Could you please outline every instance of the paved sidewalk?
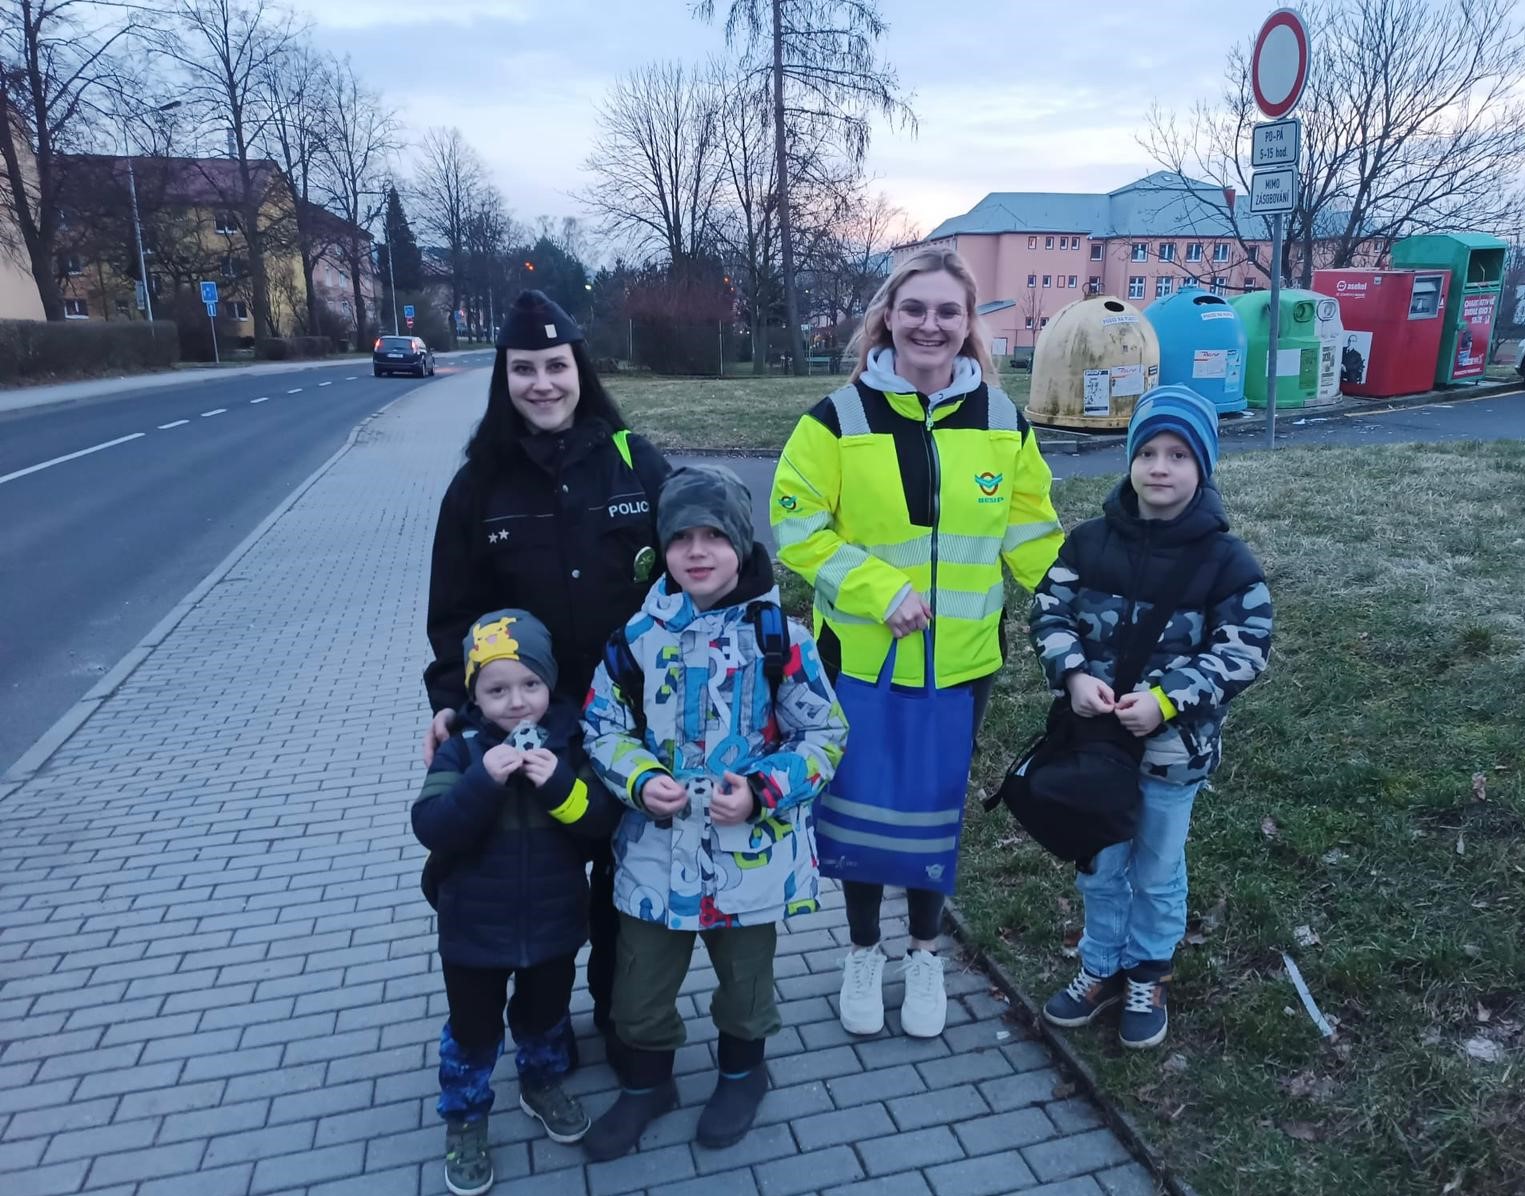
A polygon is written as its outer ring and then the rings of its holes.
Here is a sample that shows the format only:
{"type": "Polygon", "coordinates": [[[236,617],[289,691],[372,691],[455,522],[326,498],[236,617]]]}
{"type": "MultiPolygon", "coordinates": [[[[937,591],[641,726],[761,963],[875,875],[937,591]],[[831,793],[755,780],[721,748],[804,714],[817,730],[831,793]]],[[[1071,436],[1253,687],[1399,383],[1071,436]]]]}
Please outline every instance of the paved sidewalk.
{"type": "MultiPolygon", "coordinates": [[[[422,1196],[442,1191],[442,1131],[433,1111],[438,1034],[445,1010],[429,911],[416,887],[422,855],[409,830],[406,811],[423,772],[415,747],[426,715],[420,683],[427,556],[437,500],[481,405],[481,374],[446,380],[391,407],[257,540],[38,773],[0,801],[0,1192],[13,1196],[86,1191],[121,1196],[287,1194],[422,1196]]],[[[949,1030],[937,1041],[897,1035],[849,1040],[834,1016],[845,922],[835,891],[821,913],[793,922],[779,943],[778,988],[786,1027],[770,1048],[774,1085],[758,1128],[739,1146],[715,1153],[690,1145],[697,1113],[713,1082],[713,1027],[705,1016],[713,974],[698,959],[684,991],[691,1040],[678,1056],[683,1107],[652,1129],[639,1155],[588,1167],[578,1149],[551,1144],[518,1109],[511,1060],[500,1067],[492,1140],[501,1193],[603,1196],[635,1191],[781,1196],[821,1191],[902,1196],[1023,1192],[1052,1196],[1141,1196],[1154,1186],[1085,1101],[1054,1098],[1059,1079],[1045,1050],[1009,1021],[987,978],[949,957],[949,1030]]],[[[613,1083],[582,991],[574,1007],[586,1063],[572,1083],[596,1116],[612,1098],[613,1083]]],[[[893,954],[903,945],[903,902],[890,902],[893,954]]]]}

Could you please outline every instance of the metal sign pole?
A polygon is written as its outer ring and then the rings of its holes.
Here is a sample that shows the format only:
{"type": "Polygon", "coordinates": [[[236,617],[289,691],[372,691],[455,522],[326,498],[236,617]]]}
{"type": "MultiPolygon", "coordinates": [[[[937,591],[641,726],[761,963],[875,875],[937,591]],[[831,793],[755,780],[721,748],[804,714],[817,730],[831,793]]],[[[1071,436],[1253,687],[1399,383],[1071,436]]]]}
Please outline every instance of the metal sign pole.
{"type": "Polygon", "coordinates": [[[1267,358],[1267,400],[1266,415],[1267,447],[1274,449],[1275,443],[1277,381],[1280,361],[1279,334],[1279,302],[1281,287],[1281,261],[1283,250],[1283,215],[1277,212],[1273,217],[1273,239],[1272,244],[1269,318],[1269,344],[1267,358]]]}
{"type": "Polygon", "coordinates": [[[208,305],[208,311],[209,323],[211,330],[211,337],[214,350],[214,363],[220,365],[220,353],[218,345],[218,340],[216,331],[214,310],[211,305],[208,305]]]}

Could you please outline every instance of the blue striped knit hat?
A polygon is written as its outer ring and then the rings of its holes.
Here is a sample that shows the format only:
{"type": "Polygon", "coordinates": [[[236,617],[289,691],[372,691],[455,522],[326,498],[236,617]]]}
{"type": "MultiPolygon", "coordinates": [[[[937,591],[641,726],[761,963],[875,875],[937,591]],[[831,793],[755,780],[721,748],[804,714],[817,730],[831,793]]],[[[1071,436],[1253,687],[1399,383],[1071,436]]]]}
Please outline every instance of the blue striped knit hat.
{"type": "Polygon", "coordinates": [[[1219,446],[1217,410],[1214,403],[1184,385],[1166,384],[1147,392],[1137,402],[1127,431],[1126,452],[1130,464],[1145,443],[1162,432],[1172,432],[1182,437],[1195,456],[1203,480],[1210,478],[1215,468],[1219,446]]]}

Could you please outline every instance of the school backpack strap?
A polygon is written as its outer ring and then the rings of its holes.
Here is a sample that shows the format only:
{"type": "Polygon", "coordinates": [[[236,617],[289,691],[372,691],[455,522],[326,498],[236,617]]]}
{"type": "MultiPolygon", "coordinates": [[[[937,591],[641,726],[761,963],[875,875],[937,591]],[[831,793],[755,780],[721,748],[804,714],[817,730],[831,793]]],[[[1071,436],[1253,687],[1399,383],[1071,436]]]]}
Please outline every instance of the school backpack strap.
{"type": "Polygon", "coordinates": [[[770,713],[776,731],[776,712],[779,693],[791,650],[786,621],[779,604],[769,601],[759,600],[748,604],[747,613],[752,624],[763,660],[763,667],[770,691],[770,713]]]}
{"type": "Polygon", "coordinates": [[[644,708],[644,674],[629,645],[623,625],[612,633],[605,646],[603,660],[606,669],[632,719],[635,736],[643,740],[647,726],[644,708]]]}

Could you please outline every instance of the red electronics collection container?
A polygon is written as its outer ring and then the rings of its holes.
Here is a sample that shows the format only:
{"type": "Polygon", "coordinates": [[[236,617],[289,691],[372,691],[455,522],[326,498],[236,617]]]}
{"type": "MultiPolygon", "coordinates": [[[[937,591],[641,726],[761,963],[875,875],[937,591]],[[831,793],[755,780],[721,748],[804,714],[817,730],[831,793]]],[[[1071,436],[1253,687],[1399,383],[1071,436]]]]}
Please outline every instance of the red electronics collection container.
{"type": "Polygon", "coordinates": [[[1344,331],[1339,348],[1341,389],[1345,394],[1368,397],[1388,397],[1425,392],[1433,389],[1444,326],[1444,314],[1451,277],[1449,270],[1359,269],[1327,269],[1314,271],[1313,290],[1338,299],[1344,331]]]}

